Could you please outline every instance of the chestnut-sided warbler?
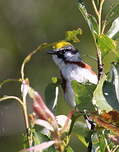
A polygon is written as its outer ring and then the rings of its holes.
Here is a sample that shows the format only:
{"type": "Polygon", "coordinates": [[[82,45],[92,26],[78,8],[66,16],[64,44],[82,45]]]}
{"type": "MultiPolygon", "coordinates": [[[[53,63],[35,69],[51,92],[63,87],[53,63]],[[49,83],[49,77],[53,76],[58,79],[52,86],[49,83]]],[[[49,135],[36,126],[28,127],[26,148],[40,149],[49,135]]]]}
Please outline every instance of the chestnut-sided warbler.
{"type": "Polygon", "coordinates": [[[74,107],[76,106],[74,93],[72,88],[71,83],[72,80],[76,80],[80,83],[84,83],[89,82],[95,84],[97,84],[98,81],[96,73],[93,71],[92,70],[91,66],[90,66],[84,62],[83,62],[81,58],[78,50],[74,48],[74,46],[70,43],[65,41],[61,41],[61,42],[56,43],[54,47],[53,46],[53,50],[49,50],[48,53],[52,55],[54,61],[59,68],[60,70],[62,81],[62,87],[64,91],[65,98],[70,105],[74,107]]]}

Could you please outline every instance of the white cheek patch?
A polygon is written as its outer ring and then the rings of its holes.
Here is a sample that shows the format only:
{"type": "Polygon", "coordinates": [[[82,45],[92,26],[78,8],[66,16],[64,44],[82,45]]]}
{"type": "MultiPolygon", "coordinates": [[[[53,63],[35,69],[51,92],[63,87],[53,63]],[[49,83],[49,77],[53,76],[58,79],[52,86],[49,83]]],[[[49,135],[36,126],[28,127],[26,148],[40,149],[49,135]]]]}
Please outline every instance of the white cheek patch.
{"type": "Polygon", "coordinates": [[[65,57],[68,57],[66,58],[70,57],[75,56],[71,54],[73,53],[69,52],[66,52],[65,55],[65,57]]]}

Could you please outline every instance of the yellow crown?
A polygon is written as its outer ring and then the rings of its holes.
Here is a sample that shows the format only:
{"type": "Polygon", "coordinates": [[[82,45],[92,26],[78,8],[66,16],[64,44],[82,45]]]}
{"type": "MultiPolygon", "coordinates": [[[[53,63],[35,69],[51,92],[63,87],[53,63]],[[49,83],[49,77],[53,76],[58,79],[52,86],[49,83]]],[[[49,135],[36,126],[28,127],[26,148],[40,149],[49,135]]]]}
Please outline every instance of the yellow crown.
{"type": "Polygon", "coordinates": [[[59,49],[66,46],[73,45],[70,43],[65,41],[61,41],[57,43],[52,47],[55,49],[59,49]]]}

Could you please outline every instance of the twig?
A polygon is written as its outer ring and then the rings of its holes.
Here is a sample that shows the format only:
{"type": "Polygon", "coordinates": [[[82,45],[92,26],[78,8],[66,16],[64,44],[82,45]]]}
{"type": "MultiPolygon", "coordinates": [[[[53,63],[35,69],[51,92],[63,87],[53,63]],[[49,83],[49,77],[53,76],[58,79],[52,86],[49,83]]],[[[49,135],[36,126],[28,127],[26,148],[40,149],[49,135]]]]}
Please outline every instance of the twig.
{"type": "Polygon", "coordinates": [[[97,46],[97,57],[98,71],[98,80],[100,80],[102,75],[103,75],[103,65],[102,61],[101,52],[99,48],[97,46]]]}
{"type": "Polygon", "coordinates": [[[91,0],[93,6],[95,11],[96,15],[99,16],[99,12],[98,11],[94,0],[91,0]]]}
{"type": "Polygon", "coordinates": [[[9,100],[9,99],[13,99],[19,102],[22,107],[23,107],[23,103],[21,99],[15,96],[7,96],[0,98],[0,101],[9,100]]]}
{"type": "MultiPolygon", "coordinates": [[[[100,50],[97,45],[97,57],[98,63],[97,61],[98,65],[98,80],[100,80],[100,79],[103,74],[103,66],[101,52],[100,50]]],[[[102,9],[104,1],[105,0],[101,0],[99,10],[98,21],[99,25],[98,30],[100,36],[101,32],[101,28],[102,22],[101,24],[102,18],[102,9]]]]}
{"type": "Polygon", "coordinates": [[[110,152],[117,152],[115,151],[119,149],[119,145],[118,145],[110,152]]]}
{"type": "Polygon", "coordinates": [[[102,28],[101,34],[103,34],[105,30],[107,24],[107,20],[104,20],[102,28]]]}
{"type": "Polygon", "coordinates": [[[106,138],[104,138],[104,139],[108,152],[111,152],[111,150],[108,143],[106,138]]]}
{"type": "Polygon", "coordinates": [[[8,79],[3,81],[0,83],[0,87],[1,89],[3,85],[9,82],[20,82],[20,80],[18,79],[8,79]]]}
{"type": "MultiPolygon", "coordinates": [[[[102,9],[104,1],[105,0],[101,0],[100,2],[99,11],[97,8],[94,0],[91,0],[93,6],[96,14],[98,18],[98,25],[99,23],[98,28],[98,33],[99,35],[104,31],[105,27],[103,24],[103,28],[101,33],[101,30],[102,26],[101,28],[102,22],[102,9]]],[[[100,80],[102,75],[103,75],[103,66],[101,52],[96,42],[95,37],[94,38],[97,50],[97,57],[98,71],[98,80],[100,80]]]]}
{"type": "Polygon", "coordinates": [[[99,36],[101,33],[101,28],[102,22],[101,24],[102,18],[102,9],[104,1],[105,0],[101,0],[99,10],[98,20],[99,26],[99,36]]]}
{"type": "Polygon", "coordinates": [[[90,118],[87,116],[86,111],[84,117],[87,123],[87,125],[90,130],[90,132],[89,132],[90,134],[89,135],[90,137],[89,137],[90,139],[88,140],[88,152],[91,152],[92,151],[92,140],[91,137],[93,133],[95,128],[95,125],[94,122],[92,120],[90,120],[90,118]],[[88,125],[88,124],[90,124],[88,125]],[[91,125],[89,126],[89,125],[91,125]]]}

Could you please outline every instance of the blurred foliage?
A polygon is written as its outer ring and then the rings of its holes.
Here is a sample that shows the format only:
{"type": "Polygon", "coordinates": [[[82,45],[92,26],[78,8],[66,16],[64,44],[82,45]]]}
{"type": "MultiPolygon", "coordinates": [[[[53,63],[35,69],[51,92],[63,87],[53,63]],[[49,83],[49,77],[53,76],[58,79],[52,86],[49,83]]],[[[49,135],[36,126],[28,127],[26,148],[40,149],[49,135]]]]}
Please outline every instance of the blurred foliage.
{"type": "Polygon", "coordinates": [[[84,84],[86,85],[82,84],[81,84],[74,80],[73,82],[72,80],[72,87],[74,91],[75,95],[75,99],[78,109],[82,111],[85,109],[89,111],[93,111],[94,109],[92,108],[94,108],[91,101],[92,101],[93,93],[96,87],[96,85],[90,83],[84,84]]]}

